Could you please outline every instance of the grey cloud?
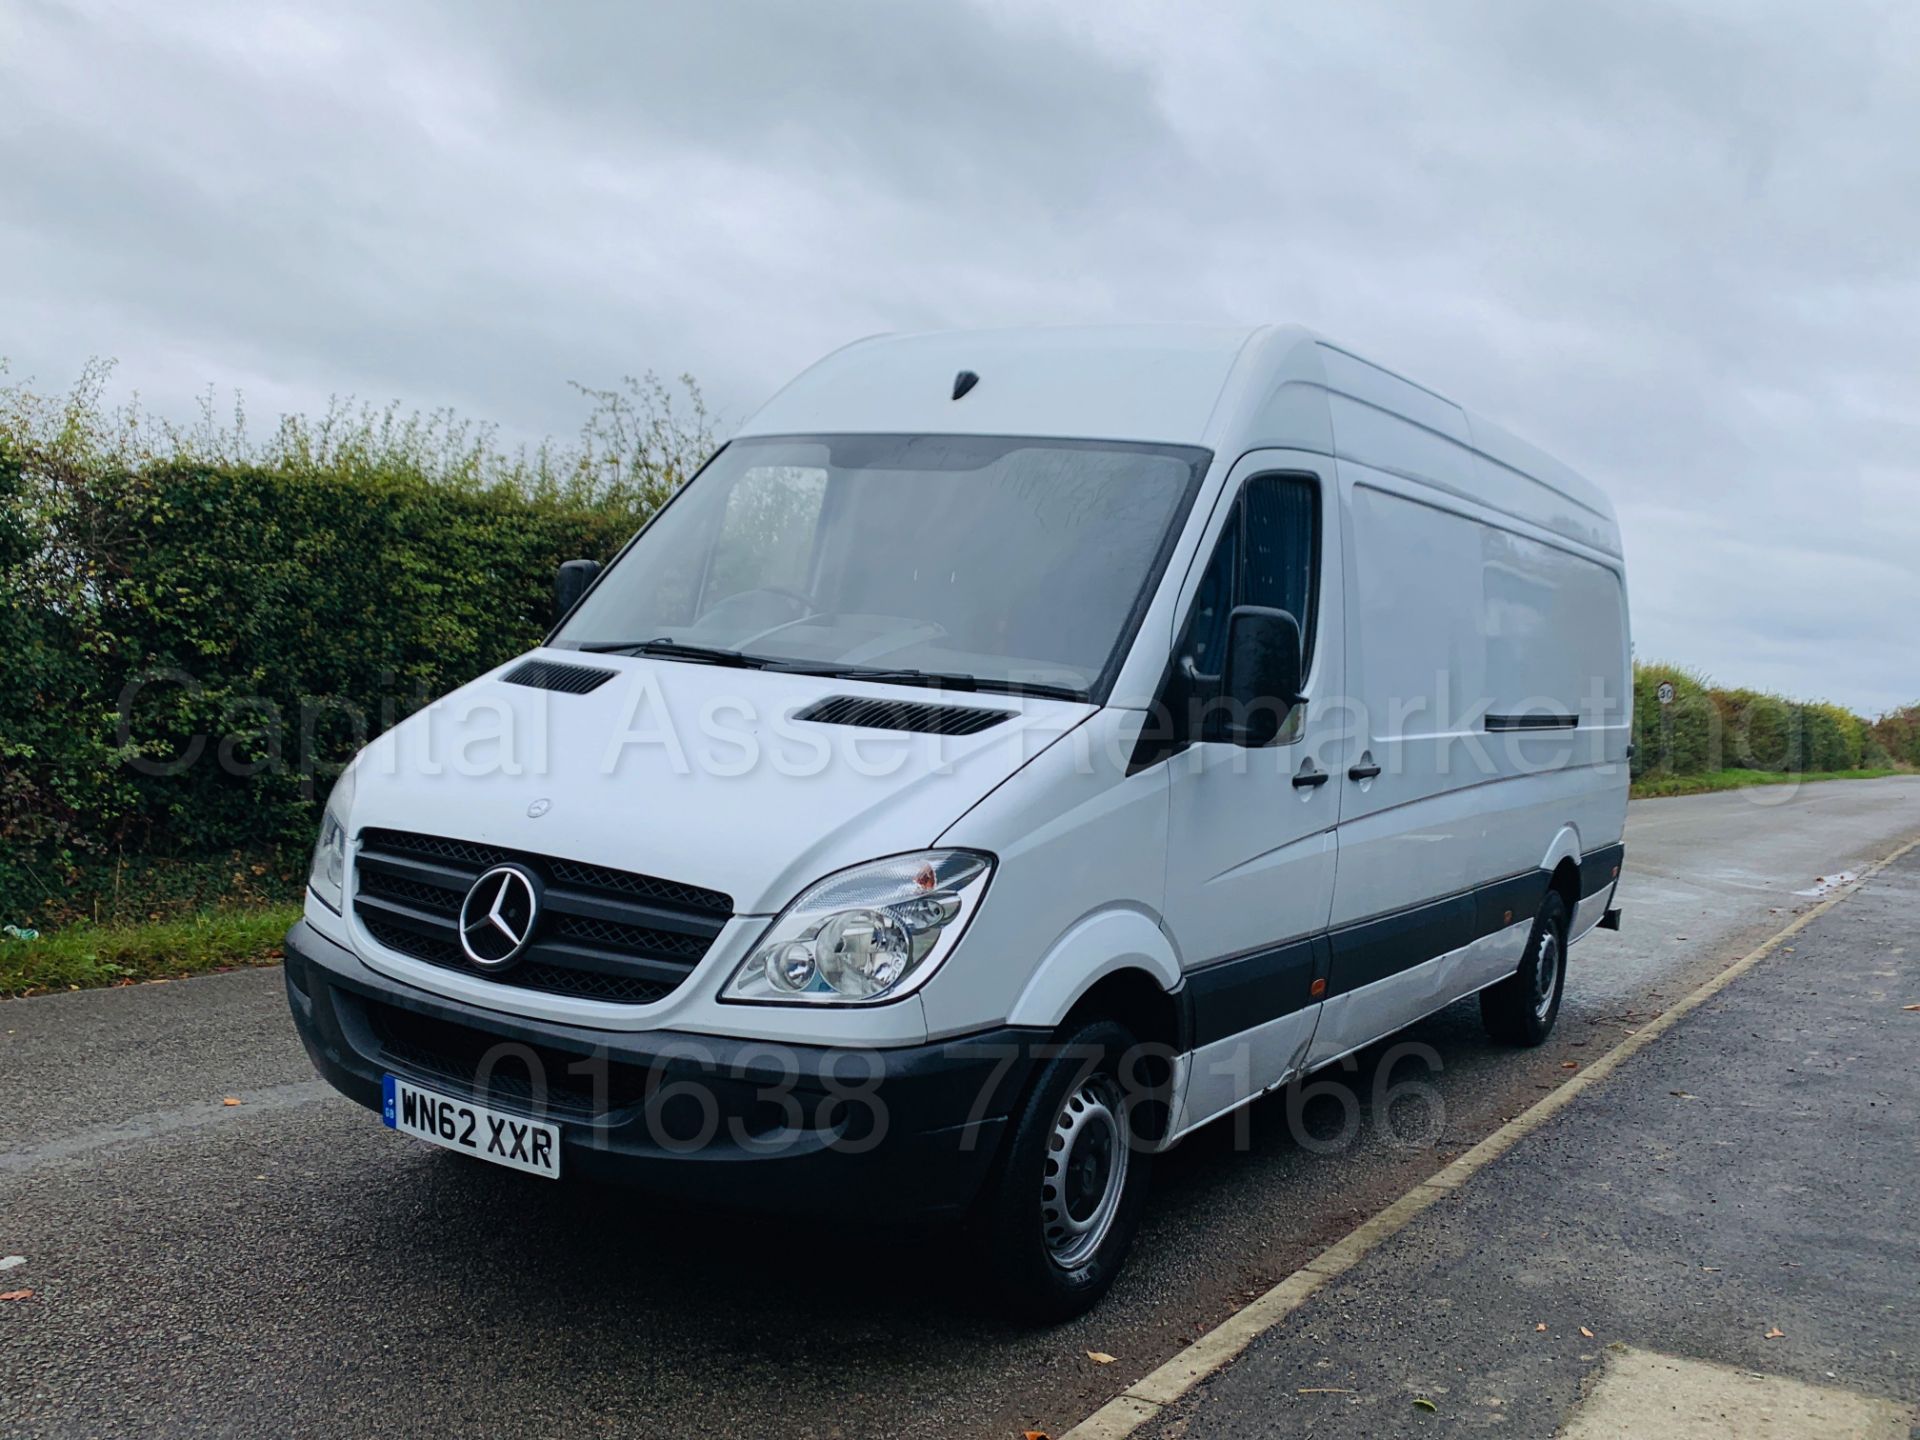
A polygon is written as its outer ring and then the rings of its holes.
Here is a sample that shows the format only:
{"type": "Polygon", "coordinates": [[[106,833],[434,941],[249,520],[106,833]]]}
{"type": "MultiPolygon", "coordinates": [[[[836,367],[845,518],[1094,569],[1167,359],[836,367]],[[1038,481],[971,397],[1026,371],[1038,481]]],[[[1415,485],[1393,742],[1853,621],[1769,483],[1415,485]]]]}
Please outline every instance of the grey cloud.
{"type": "Polygon", "coordinates": [[[1000,198],[1025,208],[1083,202],[1103,184],[1165,160],[1166,130],[1152,108],[1152,74],[1145,61],[1123,62],[1090,53],[1043,17],[987,16],[958,5],[901,6],[880,0],[806,6],[767,0],[725,5],[630,5],[608,0],[564,12],[572,23],[556,26],[554,11],[505,2],[485,7],[497,34],[498,79],[546,112],[564,114],[568,130],[679,145],[701,153],[757,156],[767,164],[800,165],[825,176],[854,175],[863,185],[914,199],[1000,198]]]}

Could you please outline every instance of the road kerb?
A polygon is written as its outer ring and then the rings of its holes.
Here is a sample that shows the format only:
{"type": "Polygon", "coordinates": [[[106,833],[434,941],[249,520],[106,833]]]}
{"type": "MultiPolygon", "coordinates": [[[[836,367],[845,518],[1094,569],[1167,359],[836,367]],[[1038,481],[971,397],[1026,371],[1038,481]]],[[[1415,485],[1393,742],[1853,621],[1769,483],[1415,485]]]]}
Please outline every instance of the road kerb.
{"type": "Polygon", "coordinates": [[[1672,1028],[1682,1018],[1717,995],[1813,921],[1857,892],[1868,880],[1920,844],[1916,838],[1901,845],[1622,1040],[1618,1045],[1395,1201],[1064,1433],[1059,1440],[1122,1440],[1242,1353],[1253,1341],[1307,1301],[1327,1281],[1345,1272],[1435,1203],[1444,1198],[1672,1028]]]}

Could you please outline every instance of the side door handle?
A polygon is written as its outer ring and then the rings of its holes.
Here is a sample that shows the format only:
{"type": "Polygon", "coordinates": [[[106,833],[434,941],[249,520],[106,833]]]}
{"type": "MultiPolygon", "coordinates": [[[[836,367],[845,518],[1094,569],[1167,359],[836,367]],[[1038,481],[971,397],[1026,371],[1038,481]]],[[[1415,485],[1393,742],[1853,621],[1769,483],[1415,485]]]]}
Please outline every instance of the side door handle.
{"type": "Polygon", "coordinates": [[[1330,773],[1313,766],[1313,761],[1307,760],[1300,769],[1291,778],[1292,785],[1296,788],[1316,787],[1325,784],[1330,778],[1330,773]]]}
{"type": "Polygon", "coordinates": [[[1349,780],[1358,781],[1368,780],[1378,776],[1382,773],[1381,766],[1368,760],[1362,763],[1358,763],[1350,767],[1347,772],[1349,780]]]}

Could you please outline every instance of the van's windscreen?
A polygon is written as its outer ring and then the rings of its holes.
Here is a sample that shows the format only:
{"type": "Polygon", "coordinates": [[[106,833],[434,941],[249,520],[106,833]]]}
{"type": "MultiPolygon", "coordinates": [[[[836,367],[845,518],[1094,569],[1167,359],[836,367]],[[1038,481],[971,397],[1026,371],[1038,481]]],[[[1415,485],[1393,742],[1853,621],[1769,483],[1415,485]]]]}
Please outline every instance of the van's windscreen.
{"type": "Polygon", "coordinates": [[[1055,690],[1102,699],[1210,457],[1203,449],[1122,443],[957,436],[812,436],[736,441],[725,448],[653,521],[583,601],[555,638],[558,645],[608,649],[661,643],[736,653],[732,661],[841,673],[912,671],[971,679],[983,688],[1055,690]]]}

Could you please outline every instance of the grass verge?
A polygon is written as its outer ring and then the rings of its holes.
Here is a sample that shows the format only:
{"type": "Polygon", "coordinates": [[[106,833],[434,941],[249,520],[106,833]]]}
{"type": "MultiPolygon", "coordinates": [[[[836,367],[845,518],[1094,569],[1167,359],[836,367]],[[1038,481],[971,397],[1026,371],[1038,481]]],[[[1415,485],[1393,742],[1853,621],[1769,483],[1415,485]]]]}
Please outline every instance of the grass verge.
{"type": "Polygon", "coordinates": [[[215,911],[186,919],[124,926],[73,926],[29,941],[0,937],[0,996],[10,997],[172,978],[279,961],[282,938],[301,912],[297,904],[259,909],[215,911]]]}
{"type": "Polygon", "coordinates": [[[1644,776],[1632,782],[1631,798],[1657,798],[1760,786],[1836,780],[1881,778],[1902,773],[1901,769],[1889,767],[1801,773],[1794,773],[1731,768],[1692,774],[1644,776]]]}

